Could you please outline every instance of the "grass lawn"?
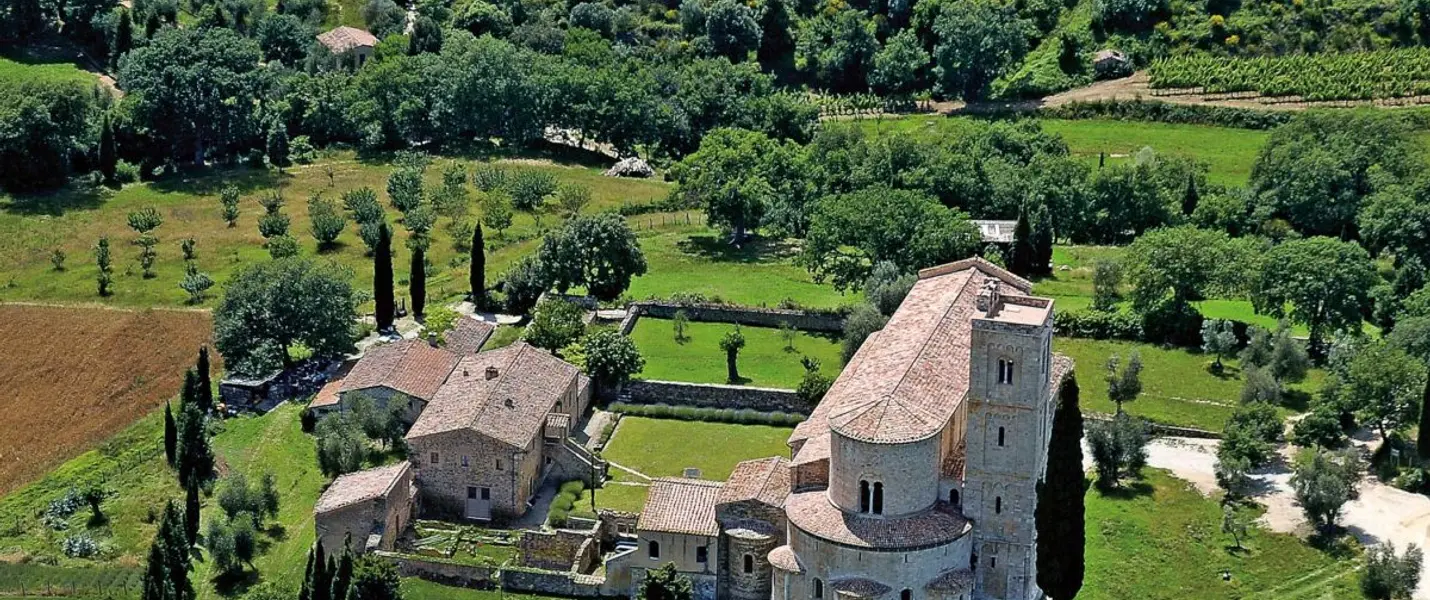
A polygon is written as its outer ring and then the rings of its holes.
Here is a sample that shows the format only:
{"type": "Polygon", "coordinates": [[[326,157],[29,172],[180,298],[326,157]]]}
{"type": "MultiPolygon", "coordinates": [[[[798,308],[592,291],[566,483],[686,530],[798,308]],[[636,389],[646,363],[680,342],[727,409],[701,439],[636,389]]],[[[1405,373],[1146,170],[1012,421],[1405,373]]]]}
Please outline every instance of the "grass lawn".
{"type": "MultiPolygon", "coordinates": [[[[96,570],[141,567],[156,526],[149,515],[161,513],[165,502],[172,499],[182,504],[183,495],[162,456],[162,411],[150,414],[98,448],[69,461],[36,482],[0,499],[0,553],[17,559],[28,556],[38,561],[54,559],[60,567],[77,568],[80,577],[91,577],[96,570]],[[89,510],[82,510],[70,519],[69,532],[53,532],[38,521],[48,501],[63,495],[67,489],[98,483],[115,493],[102,506],[108,522],[88,525],[89,510]],[[64,536],[86,531],[102,544],[106,551],[98,560],[68,559],[58,549],[64,536]]],[[[279,515],[260,538],[260,554],[254,562],[258,575],[245,583],[271,581],[295,590],[305,566],[304,557],[314,538],[312,508],[327,479],[318,471],[313,440],[300,431],[298,404],[284,404],[265,416],[227,419],[212,440],[222,469],[243,472],[254,482],[266,469],[274,472],[281,499],[279,515]]],[[[196,559],[193,578],[200,598],[220,597],[211,580],[208,561],[196,559]]],[[[203,519],[218,515],[214,498],[204,498],[203,519]]]]}
{"type": "MultiPolygon", "coordinates": [[[[742,425],[626,416],[622,418],[616,432],[602,453],[603,458],[640,472],[650,477],[680,476],[687,467],[700,468],[702,479],[724,481],[740,461],[772,456],[788,456],[787,440],[792,428],[757,425],[742,425]]],[[[645,485],[625,485],[610,482],[596,493],[598,507],[635,512],[643,506],[646,493],[645,485]]],[[[645,480],[611,466],[610,473],[612,479],[619,482],[646,484],[645,480]]],[[[584,492],[576,504],[578,511],[590,504],[584,492]]]]}
{"type": "MultiPolygon", "coordinates": [[[[1102,152],[1107,154],[1106,160],[1109,165],[1129,160],[1143,147],[1150,147],[1161,154],[1189,157],[1207,163],[1209,167],[1208,178],[1210,182],[1226,185],[1245,185],[1258,152],[1271,134],[1267,131],[1207,126],[1109,120],[1073,120],[1039,119],[1045,131],[1061,135],[1072,155],[1095,167],[1102,152]]],[[[856,121],[866,131],[893,134],[920,133],[930,135],[956,134],[970,119],[966,117],[945,117],[920,115],[881,119],[869,119],[856,121]]]]}
{"type": "MultiPolygon", "coordinates": [[[[686,330],[686,340],[678,342],[674,339],[673,321],[646,317],[640,319],[630,336],[646,360],[646,365],[640,376],[647,379],[681,381],[701,383],[727,383],[725,355],[719,344],[726,333],[734,330],[736,325],[724,323],[688,322],[686,330]]],[[[795,389],[804,375],[801,357],[808,356],[821,361],[821,371],[832,377],[837,377],[841,366],[839,340],[831,336],[797,332],[792,351],[786,350],[781,330],[767,327],[739,327],[747,344],[739,354],[738,368],[745,385],[795,389]]]]}
{"type": "Polygon", "coordinates": [[[495,590],[481,590],[443,585],[416,578],[403,578],[401,586],[403,597],[408,600],[550,600],[550,597],[539,596],[495,590]]]}
{"type": "MultiPolygon", "coordinates": [[[[1212,357],[1178,348],[1168,349],[1148,344],[1068,338],[1054,338],[1054,349],[1076,360],[1081,406],[1084,411],[1112,414],[1116,406],[1107,399],[1104,364],[1113,353],[1119,355],[1124,363],[1133,350],[1139,352],[1143,365],[1143,392],[1136,400],[1123,406],[1129,413],[1161,423],[1219,431],[1239,401],[1242,384],[1237,359],[1225,360],[1223,376],[1213,375],[1210,370],[1212,357]]],[[[1284,416],[1304,409],[1312,393],[1318,390],[1325,373],[1314,368],[1304,382],[1289,385],[1280,410],[1284,416]]]]}
{"type": "Polygon", "coordinates": [[[1356,571],[1361,561],[1357,558],[1332,556],[1313,547],[1296,537],[1252,527],[1242,542],[1248,551],[1236,550],[1231,536],[1220,533],[1223,512],[1217,500],[1201,496],[1191,485],[1157,469],[1144,469],[1145,478],[1124,495],[1105,496],[1091,485],[1086,498],[1086,576],[1079,600],[1154,600],[1272,598],[1279,600],[1361,599],[1356,571]],[[1223,570],[1231,572],[1230,582],[1222,579],[1223,570]]]}
{"type": "Polygon", "coordinates": [[[44,80],[55,81],[75,81],[85,83],[96,83],[97,79],[94,74],[84,71],[70,62],[54,61],[11,54],[0,55],[0,80],[9,81],[21,80],[38,81],[44,80]]]}
{"type": "Polygon", "coordinates": [[[649,273],[633,280],[627,295],[638,300],[653,297],[665,298],[678,293],[701,294],[709,298],[750,305],[774,306],[787,299],[809,307],[830,308],[859,302],[859,295],[841,294],[830,285],[815,283],[808,271],[792,262],[797,251],[791,244],[759,238],[738,249],[728,244],[716,230],[703,226],[703,214],[693,212],[670,215],[643,215],[630,220],[638,235],[649,265],[649,273]],[[662,225],[662,218],[671,220],[662,225]]]}
{"type": "MultiPolygon", "coordinates": [[[[72,187],[40,196],[0,196],[0,264],[8,265],[0,289],[0,300],[95,302],[132,306],[180,306],[188,297],[178,286],[185,273],[179,241],[190,236],[196,240],[199,268],[223,284],[242,266],[269,259],[256,225],[263,212],[257,198],[281,185],[286,204],[282,211],[291,217],[290,234],[300,241],[304,255],[319,254],[310,230],[306,201],[315,192],[340,202],[341,193],[365,186],[375,189],[386,205],[386,179],[392,169],[386,157],[370,158],[337,151],[311,165],[298,165],[281,174],[274,170],[212,169],[194,173],[183,173],[156,181],[129,185],[118,191],[90,191],[72,187]],[[165,222],[153,232],[160,240],[154,279],[143,279],[138,266],[138,249],[129,242],[137,237],[125,222],[128,212],[148,207],[157,208],[165,222]],[[101,299],[95,293],[96,272],[91,249],[101,236],[109,236],[114,258],[114,296],[101,299]],[[242,191],[241,215],[235,228],[228,228],[222,218],[217,193],[230,183],[242,191]],[[55,248],[66,253],[65,271],[55,271],[49,260],[55,248]]],[[[554,174],[561,183],[579,183],[592,189],[593,200],[584,210],[592,212],[617,208],[626,203],[650,203],[667,195],[669,186],[661,181],[605,178],[598,167],[575,164],[496,159],[506,170],[538,170],[554,174]]],[[[433,230],[433,243],[426,256],[438,272],[426,282],[431,301],[459,297],[467,287],[466,253],[456,251],[444,217],[433,230]]],[[[488,231],[487,281],[493,281],[518,257],[535,249],[539,226],[529,213],[517,213],[512,227],[500,234],[488,231]]],[[[357,289],[371,289],[372,267],[351,221],[334,247],[321,255],[351,268],[357,289]]],[[[398,287],[406,288],[408,257],[405,246],[395,243],[398,287]]],[[[437,158],[425,174],[428,190],[437,186],[449,158],[437,158]]],[[[469,185],[471,217],[479,215],[481,194],[469,185]]],[[[398,212],[388,207],[388,216],[401,242],[408,235],[397,222],[398,212]]],[[[541,226],[554,227],[560,218],[543,214],[541,226]]],[[[222,287],[213,288],[206,305],[216,304],[222,287]]],[[[462,157],[468,168],[487,157],[462,157]]]]}

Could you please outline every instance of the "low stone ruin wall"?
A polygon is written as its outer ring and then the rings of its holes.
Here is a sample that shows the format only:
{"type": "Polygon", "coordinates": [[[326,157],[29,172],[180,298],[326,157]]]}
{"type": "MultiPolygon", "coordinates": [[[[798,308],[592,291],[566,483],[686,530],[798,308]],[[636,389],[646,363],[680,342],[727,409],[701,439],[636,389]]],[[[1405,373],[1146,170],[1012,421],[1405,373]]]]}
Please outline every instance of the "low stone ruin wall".
{"type": "Polygon", "coordinates": [[[690,321],[733,323],[750,326],[778,327],[786,323],[798,330],[814,332],[838,333],[843,331],[844,318],[841,314],[830,312],[778,309],[707,303],[703,304],[683,304],[668,302],[644,301],[632,303],[628,308],[628,314],[619,331],[627,335],[642,316],[666,319],[673,318],[677,312],[684,311],[690,321]]]}
{"type": "Polygon", "coordinates": [[[750,409],[761,412],[779,412],[809,414],[810,408],[806,402],[802,401],[794,390],[715,384],[704,384],[651,380],[640,380],[624,383],[619,396],[620,401],[636,404],[660,404],[722,409],[750,409]]]}

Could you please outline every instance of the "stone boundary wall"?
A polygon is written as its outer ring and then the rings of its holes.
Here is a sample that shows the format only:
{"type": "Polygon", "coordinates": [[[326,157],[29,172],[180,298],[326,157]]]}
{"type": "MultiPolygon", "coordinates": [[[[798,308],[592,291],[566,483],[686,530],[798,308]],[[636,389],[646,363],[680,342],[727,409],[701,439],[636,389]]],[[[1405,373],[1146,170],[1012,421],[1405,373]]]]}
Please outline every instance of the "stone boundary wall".
{"type": "Polygon", "coordinates": [[[574,573],[531,569],[505,569],[501,576],[503,590],[509,591],[561,596],[571,598],[586,598],[601,597],[605,578],[574,573]]]}
{"type": "MultiPolygon", "coordinates": [[[[1222,440],[1222,433],[1202,429],[1167,425],[1143,420],[1150,434],[1155,437],[1180,437],[1222,440]]],[[[1095,413],[1085,413],[1085,419],[1105,422],[1111,420],[1113,416],[1095,413]]]]}
{"type": "Polygon", "coordinates": [[[677,311],[684,310],[691,321],[734,323],[751,326],[778,327],[783,323],[788,323],[798,330],[829,333],[839,333],[843,331],[844,317],[840,313],[784,309],[777,309],[720,304],[681,304],[668,302],[640,301],[628,306],[626,319],[622,321],[620,332],[627,336],[642,316],[667,319],[673,318],[677,311]]]}
{"type": "Polygon", "coordinates": [[[399,574],[405,577],[414,577],[450,586],[478,589],[493,589],[501,576],[497,567],[470,565],[449,562],[413,555],[379,551],[376,555],[394,564],[399,574]]]}
{"type": "Polygon", "coordinates": [[[619,394],[619,401],[635,404],[664,404],[674,406],[689,406],[720,409],[750,409],[761,412],[784,412],[808,415],[811,409],[794,390],[715,384],[705,384],[652,380],[637,380],[624,383],[619,394]]]}
{"type": "Polygon", "coordinates": [[[559,529],[553,531],[523,530],[518,546],[521,553],[522,564],[528,567],[558,571],[572,570],[583,544],[591,538],[592,531],[579,531],[559,529]]]}

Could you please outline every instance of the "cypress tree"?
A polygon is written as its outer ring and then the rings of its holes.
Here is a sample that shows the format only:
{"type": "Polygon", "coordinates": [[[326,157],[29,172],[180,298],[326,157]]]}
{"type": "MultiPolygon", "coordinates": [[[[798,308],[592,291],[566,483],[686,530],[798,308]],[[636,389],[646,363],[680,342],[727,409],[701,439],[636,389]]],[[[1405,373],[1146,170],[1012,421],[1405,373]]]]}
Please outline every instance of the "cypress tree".
{"type": "Polygon", "coordinates": [[[193,481],[186,486],[186,501],[184,515],[184,525],[187,544],[191,546],[197,543],[201,509],[199,497],[198,487],[193,481]]]}
{"type": "Polygon", "coordinates": [[[156,12],[151,12],[149,15],[145,25],[145,35],[146,39],[152,39],[155,35],[162,25],[159,14],[156,12]]]}
{"type": "Polygon", "coordinates": [[[351,583],[353,571],[353,563],[351,549],[351,535],[349,534],[345,537],[343,550],[332,578],[332,584],[330,596],[330,600],[342,600],[347,598],[349,588],[351,583]]]}
{"type": "Polygon", "coordinates": [[[395,309],[391,241],[391,233],[386,223],[382,223],[379,227],[379,239],[374,251],[374,287],[375,315],[378,331],[388,331],[393,325],[395,309]]]}
{"type": "Polygon", "coordinates": [[[425,270],[424,251],[420,245],[413,249],[409,277],[409,293],[412,305],[412,315],[417,316],[424,315],[425,301],[425,270]]]}
{"type": "Polygon", "coordinates": [[[151,545],[147,559],[146,568],[142,583],[141,600],[172,600],[174,593],[169,580],[165,558],[165,553],[162,546],[162,538],[157,536],[151,545]]]}
{"type": "Polygon", "coordinates": [[[1425,458],[1430,459],[1430,375],[1427,375],[1426,385],[1425,385],[1422,396],[1422,406],[1419,425],[1419,430],[1417,436],[1417,451],[1421,458],[1425,458]]]}
{"type": "Polygon", "coordinates": [[[106,184],[113,184],[116,180],[117,150],[112,124],[109,114],[105,113],[102,123],[99,147],[98,165],[106,184]]]}
{"type": "Polygon", "coordinates": [[[1199,202],[1199,193],[1197,188],[1194,174],[1189,174],[1186,188],[1182,204],[1182,215],[1189,216],[1193,214],[1199,202]]]}
{"type": "Polygon", "coordinates": [[[316,545],[314,564],[313,579],[311,587],[311,600],[331,600],[330,594],[331,590],[331,571],[321,541],[318,541],[316,545]]]}
{"type": "Polygon", "coordinates": [[[198,381],[198,376],[194,369],[191,368],[186,370],[184,377],[184,382],[181,391],[180,414],[190,405],[198,406],[199,398],[197,397],[198,381]]]}
{"type": "Polygon", "coordinates": [[[1033,233],[1034,259],[1031,270],[1035,274],[1046,275],[1051,273],[1052,260],[1054,241],[1054,228],[1051,213],[1046,206],[1039,205],[1033,212],[1033,233]]]}
{"type": "Polygon", "coordinates": [[[213,392],[209,352],[207,346],[200,347],[197,363],[197,399],[205,412],[211,411],[213,407],[213,392]]]}
{"type": "Polygon", "coordinates": [[[1011,270],[1016,274],[1023,276],[1029,275],[1031,266],[1034,261],[1034,251],[1031,227],[1026,210],[1020,212],[1015,228],[1011,260],[1009,264],[1011,270]]]}
{"type": "Polygon", "coordinates": [[[212,477],[214,465],[214,458],[206,432],[205,416],[195,403],[190,403],[182,409],[177,422],[178,438],[177,457],[180,483],[187,486],[191,483],[197,486],[212,477]]]}
{"type": "Polygon", "coordinates": [[[1046,476],[1039,484],[1035,517],[1037,532],[1037,583],[1049,597],[1055,600],[1073,600],[1083,585],[1085,565],[1085,503],[1086,481],[1083,469],[1081,442],[1083,435],[1083,420],[1079,406],[1079,389],[1075,378],[1070,377],[1062,386],[1052,427],[1046,476]]]}
{"type": "Polygon", "coordinates": [[[485,269],[485,253],[482,224],[477,223],[474,229],[472,244],[469,279],[472,301],[477,310],[483,310],[487,303],[484,273],[485,269]]]}
{"type": "Polygon", "coordinates": [[[1098,165],[1098,169],[1102,169],[1105,165],[1106,154],[1105,151],[1100,151],[1099,154],[1098,165]]]}
{"type": "Polygon", "coordinates": [[[166,461],[170,467],[176,466],[177,428],[170,404],[166,400],[164,440],[164,446],[166,461]]]}
{"type": "Polygon", "coordinates": [[[117,70],[120,58],[132,48],[134,31],[133,17],[131,11],[126,8],[120,8],[120,13],[114,36],[111,41],[110,56],[112,69],[117,70]]]}
{"type": "Polygon", "coordinates": [[[307,557],[307,564],[305,570],[298,597],[298,600],[312,600],[312,588],[314,572],[314,552],[311,547],[307,557]]]}

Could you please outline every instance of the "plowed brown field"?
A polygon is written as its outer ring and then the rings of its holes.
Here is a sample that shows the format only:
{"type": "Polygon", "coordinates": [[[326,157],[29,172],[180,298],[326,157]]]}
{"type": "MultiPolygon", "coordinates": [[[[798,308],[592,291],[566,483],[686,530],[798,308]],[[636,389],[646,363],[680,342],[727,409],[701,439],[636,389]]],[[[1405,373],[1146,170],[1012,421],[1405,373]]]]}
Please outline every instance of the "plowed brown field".
{"type": "Polygon", "coordinates": [[[175,395],[181,384],[184,370],[194,364],[199,346],[210,342],[212,327],[209,313],[197,311],[130,311],[78,306],[70,307],[0,304],[0,495],[21,486],[61,462],[92,447],[175,395]]]}

